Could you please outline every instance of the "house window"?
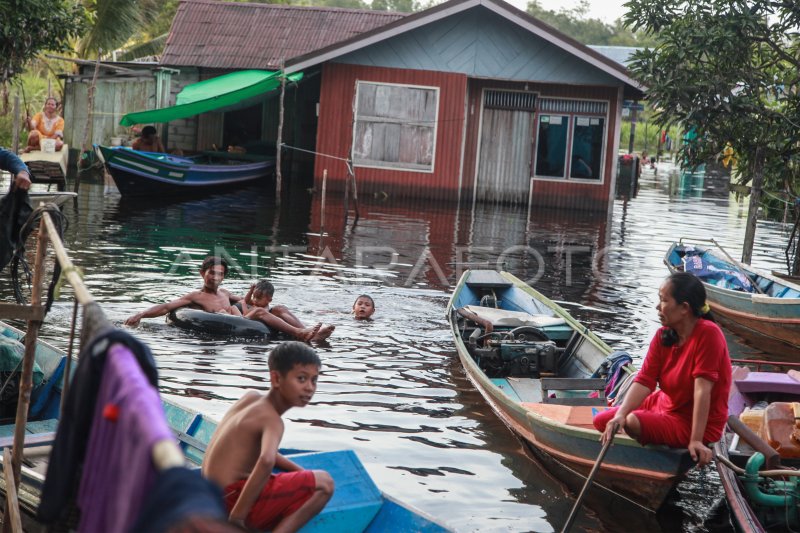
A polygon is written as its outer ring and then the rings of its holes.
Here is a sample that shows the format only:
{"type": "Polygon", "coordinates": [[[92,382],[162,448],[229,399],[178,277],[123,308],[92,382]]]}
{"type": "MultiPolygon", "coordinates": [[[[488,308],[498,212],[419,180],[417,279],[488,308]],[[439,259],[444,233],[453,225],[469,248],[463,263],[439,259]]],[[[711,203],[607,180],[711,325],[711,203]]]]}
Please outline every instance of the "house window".
{"type": "Polygon", "coordinates": [[[601,182],[603,178],[605,130],[608,110],[608,101],[581,100],[552,98],[540,98],[538,102],[539,125],[538,130],[536,152],[535,176],[540,178],[590,180],[601,182]]]}
{"type": "Polygon", "coordinates": [[[565,115],[540,114],[538,127],[535,176],[561,178],[565,178],[565,164],[567,149],[567,136],[569,121],[569,117],[565,115]]]}
{"type": "Polygon", "coordinates": [[[408,86],[367,82],[358,82],[357,89],[353,147],[353,159],[356,166],[388,168],[412,171],[433,172],[435,156],[436,122],[438,111],[439,89],[435,87],[408,86]]]}
{"type": "Polygon", "coordinates": [[[570,178],[599,180],[601,175],[605,119],[598,117],[586,117],[576,116],[574,120],[574,125],[572,133],[572,142],[570,164],[570,178]]]}

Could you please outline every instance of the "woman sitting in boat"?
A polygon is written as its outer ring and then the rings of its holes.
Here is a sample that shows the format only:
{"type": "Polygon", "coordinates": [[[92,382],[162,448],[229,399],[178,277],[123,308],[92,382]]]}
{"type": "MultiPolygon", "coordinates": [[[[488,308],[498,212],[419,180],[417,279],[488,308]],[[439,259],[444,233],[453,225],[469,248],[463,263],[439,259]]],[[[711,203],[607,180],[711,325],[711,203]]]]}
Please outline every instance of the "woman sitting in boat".
{"type": "Polygon", "coordinates": [[[710,462],[712,453],[707,444],[720,440],[729,414],[727,404],[731,382],[731,364],[724,335],[711,316],[703,284],[693,275],[682,272],[669,276],[659,289],[658,315],[662,326],[652,340],[643,365],[621,405],[598,414],[594,419],[594,426],[603,433],[600,440],[604,445],[611,439],[617,426],[641,444],[663,444],[675,448],[688,448],[692,458],[702,467],[710,462]]]}
{"type": "Polygon", "coordinates": [[[52,97],[48,97],[45,102],[43,111],[35,114],[33,118],[28,121],[29,132],[27,146],[23,152],[28,152],[41,149],[40,142],[43,139],[55,139],[55,151],[60,151],[63,146],[63,132],[65,124],[63,118],[58,115],[58,101],[52,97]]]}

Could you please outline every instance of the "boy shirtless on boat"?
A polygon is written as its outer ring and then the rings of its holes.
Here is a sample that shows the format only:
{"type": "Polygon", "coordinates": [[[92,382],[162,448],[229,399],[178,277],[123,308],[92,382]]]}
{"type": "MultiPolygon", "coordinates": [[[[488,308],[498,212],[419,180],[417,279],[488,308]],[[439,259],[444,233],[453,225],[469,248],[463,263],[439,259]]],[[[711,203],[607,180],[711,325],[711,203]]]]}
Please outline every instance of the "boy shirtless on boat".
{"type": "Polygon", "coordinates": [[[306,342],[313,341],[317,342],[327,339],[336,328],[332,325],[324,325],[320,323],[310,328],[305,326],[285,305],[278,305],[269,307],[274,295],[275,288],[268,280],[261,280],[251,286],[245,297],[236,304],[241,306],[241,313],[247,318],[261,321],[274,330],[288,334],[295,338],[306,342]]]}
{"type": "Polygon", "coordinates": [[[298,530],[323,509],[334,492],[334,481],[327,472],[319,470],[305,470],[279,453],[279,447],[284,431],[283,415],[290,407],[302,407],[308,404],[315,393],[321,362],[315,351],[307,345],[296,341],[287,341],[275,348],[269,356],[270,390],[266,395],[253,391],[247,392],[224,416],[211,439],[202,464],[202,475],[222,487],[230,522],[238,526],[278,533],[298,530]],[[286,472],[272,474],[274,466],[286,472]]]}
{"type": "Polygon", "coordinates": [[[200,274],[203,279],[203,287],[184,296],[166,303],[153,306],[128,318],[124,324],[128,326],[136,326],[142,318],[152,318],[165,315],[171,311],[185,306],[189,306],[213,313],[231,314],[239,316],[241,314],[237,308],[231,304],[232,295],[226,290],[219,287],[228,271],[228,264],[224,259],[214,256],[209,256],[204,259],[200,269],[200,274]]]}

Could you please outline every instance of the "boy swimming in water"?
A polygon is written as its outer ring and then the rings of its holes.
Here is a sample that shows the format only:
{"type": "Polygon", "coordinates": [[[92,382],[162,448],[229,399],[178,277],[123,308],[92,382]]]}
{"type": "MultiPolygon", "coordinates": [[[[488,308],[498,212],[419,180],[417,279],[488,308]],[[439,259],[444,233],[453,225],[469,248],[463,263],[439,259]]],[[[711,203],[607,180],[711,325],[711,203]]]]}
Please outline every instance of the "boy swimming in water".
{"type": "Polygon", "coordinates": [[[278,452],[284,429],[282,415],[292,407],[302,407],[308,404],[315,393],[321,362],[316,352],[310,347],[300,342],[291,341],[282,343],[269,355],[270,391],[265,395],[250,391],[231,407],[219,424],[208,446],[202,465],[202,474],[222,487],[230,522],[237,526],[276,532],[297,531],[324,508],[334,492],[334,481],[327,472],[319,470],[304,470],[278,452]],[[274,466],[285,472],[272,474],[274,466]]]}
{"type": "Polygon", "coordinates": [[[149,308],[128,318],[124,324],[128,326],[136,326],[142,318],[152,318],[162,316],[178,308],[188,306],[201,309],[208,312],[238,315],[241,314],[237,308],[231,305],[232,295],[226,290],[219,287],[228,271],[228,263],[220,257],[209,256],[204,259],[200,269],[200,274],[203,279],[203,287],[184,296],[166,303],[156,305],[149,308]]]}
{"type": "Polygon", "coordinates": [[[356,320],[369,320],[375,311],[374,300],[369,295],[363,294],[358,296],[353,305],[352,312],[356,320]]]}
{"type": "Polygon", "coordinates": [[[269,307],[274,295],[275,288],[268,280],[261,280],[251,286],[246,296],[236,304],[241,306],[242,314],[247,318],[254,320],[259,320],[274,330],[282,332],[304,342],[325,340],[332,334],[335,328],[333,325],[325,325],[318,323],[312,327],[307,327],[284,305],[269,307]]]}

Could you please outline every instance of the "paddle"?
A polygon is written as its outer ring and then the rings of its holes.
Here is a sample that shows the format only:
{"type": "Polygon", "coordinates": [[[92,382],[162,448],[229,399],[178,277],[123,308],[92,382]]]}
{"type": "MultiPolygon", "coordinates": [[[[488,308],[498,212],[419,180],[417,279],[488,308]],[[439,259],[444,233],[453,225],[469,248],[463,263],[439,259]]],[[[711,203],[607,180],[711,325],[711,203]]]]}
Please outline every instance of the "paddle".
{"type": "Polygon", "coordinates": [[[611,445],[618,430],[618,426],[615,422],[612,427],[613,431],[610,438],[603,446],[595,462],[577,499],[576,500],[564,526],[561,531],[561,533],[566,533],[570,530],[577,515],[578,510],[585,495],[592,482],[594,477],[600,466],[607,452],[611,445]]]}
{"type": "Polygon", "coordinates": [[[728,254],[728,253],[716,240],[712,238],[711,241],[713,243],[720,249],[727,258],[748,280],[758,293],[765,294],[763,290],[759,287],[751,277],[744,269],[741,264],[728,254]]]}

